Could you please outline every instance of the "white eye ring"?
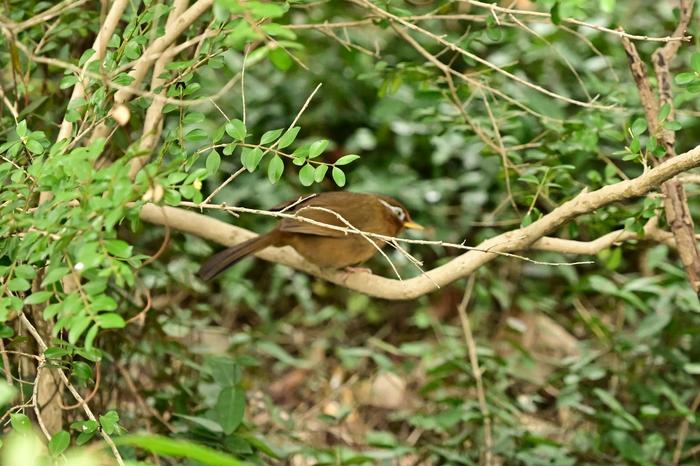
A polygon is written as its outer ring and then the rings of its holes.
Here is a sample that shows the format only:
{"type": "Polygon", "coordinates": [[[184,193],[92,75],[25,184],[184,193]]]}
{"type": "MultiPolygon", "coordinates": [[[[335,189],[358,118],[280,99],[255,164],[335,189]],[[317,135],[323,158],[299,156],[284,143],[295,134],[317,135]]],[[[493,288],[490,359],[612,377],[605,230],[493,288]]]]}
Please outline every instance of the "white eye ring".
{"type": "Polygon", "coordinates": [[[400,207],[391,205],[383,200],[378,200],[385,206],[392,211],[393,214],[403,223],[406,219],[405,211],[400,207]]]}

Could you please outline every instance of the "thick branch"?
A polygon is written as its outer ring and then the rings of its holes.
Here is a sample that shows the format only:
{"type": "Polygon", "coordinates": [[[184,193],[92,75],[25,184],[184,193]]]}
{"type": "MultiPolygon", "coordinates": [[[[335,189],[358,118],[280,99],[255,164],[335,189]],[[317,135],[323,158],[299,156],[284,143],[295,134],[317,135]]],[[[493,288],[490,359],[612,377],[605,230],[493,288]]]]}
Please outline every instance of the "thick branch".
{"type": "MultiPolygon", "coordinates": [[[[141,145],[141,150],[144,154],[132,159],[129,175],[132,180],[148,160],[159,139],[163,125],[163,109],[165,105],[164,100],[154,99],[148,109],[144,121],[141,145]]],[[[151,90],[154,92],[166,82],[161,76],[166,66],[172,59],[174,55],[170,53],[161,53],[154,64],[151,82],[151,90]]],[[[175,0],[166,22],[166,30],[170,29],[179,16],[186,10],[188,4],[188,0],[175,0]]],[[[159,95],[166,98],[166,89],[161,89],[159,95]]]]}
{"type": "MultiPolygon", "coordinates": [[[[141,57],[135,63],[129,75],[133,80],[130,86],[122,88],[114,94],[114,100],[115,104],[122,104],[128,101],[134,93],[132,89],[136,89],[140,86],[148,71],[160,55],[164,53],[185,30],[189,27],[212,6],[214,0],[198,0],[173,21],[166,30],[164,35],[156,39],[143,53],[141,57]]],[[[92,136],[92,140],[105,136],[107,132],[107,126],[104,123],[95,129],[92,136]]]]}
{"type": "MultiPolygon", "coordinates": [[[[574,218],[615,202],[638,197],[652,190],[668,179],[700,165],[700,145],[693,149],[665,162],[634,179],[622,181],[591,192],[584,191],[528,226],[499,235],[481,243],[478,248],[461,255],[446,264],[413,278],[401,281],[364,273],[347,274],[341,271],[322,270],[307,262],[291,248],[267,248],[256,255],[261,258],[289,266],[345,287],[373,296],[388,299],[412,299],[434,291],[437,285],[442,286],[469,275],[483,265],[496,258],[498,254],[483,251],[510,252],[528,249],[536,242],[574,218]]],[[[253,233],[203,215],[181,209],[147,204],[141,209],[141,218],[145,221],[157,224],[166,224],[173,228],[227,245],[232,245],[253,237],[253,233]]]]}
{"type": "MultiPolygon", "coordinates": [[[[84,96],[84,89],[83,82],[85,78],[85,72],[92,61],[97,60],[103,60],[108,42],[115,30],[122,16],[125,9],[128,4],[128,0],[116,0],[112,5],[96,38],[92,47],[97,52],[87,60],[83,66],[83,71],[79,77],[74,87],[72,95],[68,102],[67,110],[70,109],[71,104],[84,96]]],[[[56,141],[69,138],[72,132],[73,124],[64,118],[62,123],[56,141]]]]}

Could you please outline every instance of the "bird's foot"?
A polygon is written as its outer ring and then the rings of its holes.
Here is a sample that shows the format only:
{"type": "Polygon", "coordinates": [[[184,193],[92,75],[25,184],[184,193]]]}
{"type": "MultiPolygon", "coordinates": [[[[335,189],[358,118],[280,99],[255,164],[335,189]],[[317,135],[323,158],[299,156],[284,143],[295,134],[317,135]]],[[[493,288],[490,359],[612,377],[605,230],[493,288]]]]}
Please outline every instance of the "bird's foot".
{"type": "Polygon", "coordinates": [[[371,269],[362,267],[356,267],[348,266],[343,269],[342,278],[343,281],[345,281],[349,278],[351,274],[360,273],[372,273],[371,269]]]}
{"type": "Polygon", "coordinates": [[[345,272],[349,274],[352,273],[372,273],[372,271],[370,268],[362,267],[354,267],[350,266],[345,268],[345,272]]]}

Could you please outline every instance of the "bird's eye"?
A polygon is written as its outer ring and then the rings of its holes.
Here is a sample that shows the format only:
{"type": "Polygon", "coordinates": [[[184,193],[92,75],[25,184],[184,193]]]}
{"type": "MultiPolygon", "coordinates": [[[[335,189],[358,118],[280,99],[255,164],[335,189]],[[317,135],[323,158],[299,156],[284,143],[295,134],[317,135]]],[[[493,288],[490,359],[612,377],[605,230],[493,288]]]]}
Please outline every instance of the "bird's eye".
{"type": "Polygon", "coordinates": [[[392,205],[392,210],[399,220],[403,222],[405,219],[405,213],[403,209],[399,207],[393,206],[392,205]]]}

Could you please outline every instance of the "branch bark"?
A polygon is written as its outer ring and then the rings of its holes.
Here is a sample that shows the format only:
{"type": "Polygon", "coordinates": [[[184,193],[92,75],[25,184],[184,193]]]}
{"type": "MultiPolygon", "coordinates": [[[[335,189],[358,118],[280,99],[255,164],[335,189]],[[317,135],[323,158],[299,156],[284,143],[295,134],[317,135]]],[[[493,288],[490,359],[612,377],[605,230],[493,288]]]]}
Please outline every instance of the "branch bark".
{"type": "MultiPolygon", "coordinates": [[[[639,92],[651,135],[655,137],[663,148],[667,159],[675,156],[675,133],[664,128],[659,118],[660,108],[665,105],[669,106],[668,121],[672,121],[676,118],[673,107],[671,77],[668,64],[675,58],[681,42],[668,42],[651,54],[658,85],[658,101],[654,94],[647,75],[646,66],[640,57],[634,44],[627,37],[622,37],[622,42],[628,57],[631,71],[639,92]]],[[[676,241],[678,252],[690,283],[696,293],[700,296],[700,255],[695,238],[694,225],[683,186],[681,181],[675,178],[662,183],[661,190],[664,196],[664,207],[667,221],[676,241]]],[[[677,37],[684,36],[692,16],[694,0],[680,0],[680,19],[672,36],[677,37]]],[[[652,163],[659,162],[652,156],[652,163]]]]}

